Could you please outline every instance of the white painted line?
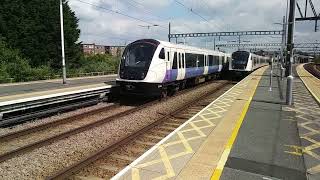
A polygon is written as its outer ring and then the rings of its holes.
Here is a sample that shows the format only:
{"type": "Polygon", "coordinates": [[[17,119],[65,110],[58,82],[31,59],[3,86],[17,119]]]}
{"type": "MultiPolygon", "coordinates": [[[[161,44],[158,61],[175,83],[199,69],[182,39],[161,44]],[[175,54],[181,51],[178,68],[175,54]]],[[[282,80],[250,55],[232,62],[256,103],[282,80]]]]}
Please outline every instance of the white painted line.
{"type": "Polygon", "coordinates": [[[94,91],[98,90],[107,89],[112,87],[112,85],[106,85],[104,86],[98,87],[86,89],[72,91],[59,93],[55,94],[44,95],[40,96],[33,97],[20,99],[16,100],[12,100],[3,102],[0,102],[0,106],[4,106],[14,104],[21,103],[25,102],[38,100],[50,98],[62,96],[74,94],[86,92],[94,91]]]}
{"type": "Polygon", "coordinates": [[[158,148],[158,147],[170,138],[175,134],[189,123],[194,119],[200,114],[213,104],[220,99],[226,94],[228,93],[245,80],[250,77],[250,75],[248,76],[239,82],[212,102],[191,118],[176,129],[155,145],[146,152],[143,154],[129,165],[126,167],[113,177],[112,176],[111,180],[117,180],[119,179],[133,167],[139,163],[158,148]]]}

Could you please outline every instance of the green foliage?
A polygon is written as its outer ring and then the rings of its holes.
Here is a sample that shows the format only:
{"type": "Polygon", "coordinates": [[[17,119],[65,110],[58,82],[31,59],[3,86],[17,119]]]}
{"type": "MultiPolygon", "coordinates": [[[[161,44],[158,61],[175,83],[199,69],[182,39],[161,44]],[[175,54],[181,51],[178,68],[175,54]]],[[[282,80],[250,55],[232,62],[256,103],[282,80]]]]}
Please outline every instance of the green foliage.
{"type": "MultiPolygon", "coordinates": [[[[47,66],[48,65],[55,69],[59,69],[61,66],[60,20],[59,9],[59,0],[27,0],[29,1],[21,0],[2,0],[0,7],[0,34],[7,39],[6,40],[9,46],[15,49],[19,49],[22,55],[28,59],[29,64],[33,67],[47,66]]],[[[67,62],[70,67],[75,67],[80,54],[80,46],[77,42],[81,31],[78,28],[78,20],[66,1],[67,0],[63,0],[64,4],[64,20],[66,55],[67,62]]]]}
{"type": "Polygon", "coordinates": [[[110,71],[114,71],[118,69],[119,58],[112,57],[111,55],[105,54],[98,54],[98,55],[83,57],[84,58],[82,66],[85,72],[97,72],[110,71]]]}
{"type": "MultiPolygon", "coordinates": [[[[61,74],[59,70],[55,70],[50,67],[46,65],[41,66],[37,67],[31,67],[28,63],[28,59],[21,57],[21,53],[16,50],[11,49],[0,39],[0,83],[10,82],[9,78],[13,78],[12,81],[15,82],[22,82],[27,81],[42,80],[50,78],[55,78],[55,74],[61,74]]],[[[72,77],[82,73],[101,72],[105,72],[116,73],[118,68],[119,62],[119,58],[110,56],[106,54],[104,55],[82,56],[79,59],[78,64],[79,68],[67,68],[68,77],[72,76],[72,77]]]]}
{"type": "Polygon", "coordinates": [[[81,57],[78,63],[79,63],[80,68],[75,68],[67,69],[68,73],[72,75],[77,74],[95,72],[104,72],[117,73],[118,68],[119,64],[119,57],[114,57],[108,54],[96,54],[98,55],[85,56],[81,56],[81,57]]]}
{"type": "Polygon", "coordinates": [[[0,82],[6,82],[10,80],[7,78],[13,78],[14,83],[15,82],[26,81],[34,80],[38,80],[44,77],[49,75],[50,73],[49,67],[45,67],[33,68],[28,64],[28,59],[22,58],[20,52],[16,50],[13,50],[7,47],[7,45],[0,38],[0,82]]]}
{"type": "MultiPolygon", "coordinates": [[[[0,83],[8,82],[10,78],[14,82],[48,79],[48,77],[54,78],[57,74],[61,74],[61,56],[60,17],[59,0],[27,0],[1,0],[0,7],[0,83]]],[[[79,38],[80,32],[78,28],[78,20],[74,13],[69,6],[67,0],[63,0],[64,12],[64,25],[65,43],[66,63],[68,76],[81,73],[96,72],[117,71],[119,59],[108,55],[83,56],[80,50],[80,44],[77,42],[79,38]]]]}

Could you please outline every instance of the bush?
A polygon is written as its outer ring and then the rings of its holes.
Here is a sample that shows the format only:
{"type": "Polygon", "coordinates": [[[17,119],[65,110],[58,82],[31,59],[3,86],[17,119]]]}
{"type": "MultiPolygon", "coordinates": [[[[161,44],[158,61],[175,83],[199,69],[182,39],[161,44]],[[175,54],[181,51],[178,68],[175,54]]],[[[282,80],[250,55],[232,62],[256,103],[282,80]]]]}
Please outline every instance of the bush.
{"type": "Polygon", "coordinates": [[[0,82],[4,83],[9,81],[9,78],[13,78],[13,82],[21,82],[26,81],[41,80],[46,79],[47,76],[50,76],[51,72],[51,70],[49,66],[41,66],[36,68],[32,68],[28,63],[28,59],[21,57],[19,51],[8,48],[6,44],[0,38],[0,82]]]}
{"type": "Polygon", "coordinates": [[[14,81],[24,81],[29,77],[31,72],[31,68],[29,64],[27,59],[21,57],[19,51],[8,48],[1,38],[0,41],[0,63],[1,65],[0,76],[4,78],[14,78],[14,81]]]}
{"type": "MultiPolygon", "coordinates": [[[[23,58],[18,50],[10,49],[0,37],[0,83],[10,82],[12,77],[13,78],[12,82],[20,82],[29,81],[42,80],[52,78],[56,78],[55,75],[57,74],[61,75],[61,69],[54,70],[51,66],[44,66],[36,67],[32,68],[29,64],[29,59],[23,58]]],[[[68,77],[73,77],[82,73],[99,72],[112,72],[116,73],[118,68],[119,62],[119,58],[106,54],[102,54],[104,55],[81,56],[77,63],[77,67],[67,67],[68,77]]]]}
{"type": "Polygon", "coordinates": [[[108,71],[117,72],[118,67],[119,63],[119,59],[118,57],[114,57],[110,55],[106,54],[100,54],[96,55],[90,56],[85,56],[81,57],[80,64],[81,62],[81,67],[78,71],[82,73],[95,72],[104,72],[108,71]]]}
{"type": "Polygon", "coordinates": [[[31,75],[29,79],[29,81],[39,80],[43,80],[47,79],[52,76],[53,73],[52,72],[51,68],[48,66],[43,66],[36,68],[32,68],[31,71],[31,75]]]}

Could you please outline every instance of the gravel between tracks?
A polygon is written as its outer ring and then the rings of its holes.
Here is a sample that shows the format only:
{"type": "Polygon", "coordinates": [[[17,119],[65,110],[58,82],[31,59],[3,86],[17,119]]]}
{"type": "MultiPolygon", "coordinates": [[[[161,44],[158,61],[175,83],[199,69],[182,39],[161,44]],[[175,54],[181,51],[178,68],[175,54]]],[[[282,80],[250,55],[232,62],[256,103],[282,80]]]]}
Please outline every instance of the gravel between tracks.
{"type": "Polygon", "coordinates": [[[121,106],[116,109],[108,110],[104,112],[96,113],[98,114],[88,116],[88,117],[76,119],[75,121],[70,122],[53,127],[49,129],[46,129],[42,131],[18,138],[8,142],[0,143],[0,154],[3,154],[7,152],[12,151],[20,147],[39,141],[43,140],[47,138],[55,136],[55,135],[63,133],[82,126],[101,120],[101,118],[109,117],[116,114],[134,108],[130,106],[121,106]]]}
{"type": "Polygon", "coordinates": [[[153,121],[159,117],[158,111],[163,113],[171,111],[182,104],[186,101],[189,101],[197,96],[215,89],[216,86],[212,84],[208,84],[193,91],[174,97],[168,99],[168,100],[129,115],[95,128],[78,134],[45,147],[40,148],[28,153],[6,161],[0,164],[0,179],[43,179],[64,167],[69,166],[101,148],[109,145],[115,142],[138,129],[153,122],[153,121]]]}
{"type": "Polygon", "coordinates": [[[64,118],[69,117],[86,112],[96,109],[97,109],[110,106],[114,103],[100,103],[98,104],[93,106],[82,108],[72,111],[56,115],[45,118],[33,120],[34,121],[29,121],[22,124],[7,128],[0,128],[0,135],[3,135],[14,132],[24,129],[32,127],[54,121],[64,118]]]}

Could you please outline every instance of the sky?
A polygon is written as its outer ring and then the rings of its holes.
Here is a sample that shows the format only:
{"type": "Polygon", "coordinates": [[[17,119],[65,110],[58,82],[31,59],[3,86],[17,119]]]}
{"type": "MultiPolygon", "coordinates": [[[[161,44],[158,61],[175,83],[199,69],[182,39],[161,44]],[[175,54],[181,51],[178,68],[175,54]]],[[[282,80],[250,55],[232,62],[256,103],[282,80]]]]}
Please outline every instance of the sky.
{"type": "MultiPolygon", "coordinates": [[[[81,31],[80,40],[84,43],[91,43],[107,45],[125,45],[135,40],[145,38],[150,38],[168,41],[168,24],[171,23],[172,33],[209,32],[256,30],[282,30],[282,26],[273,23],[282,23],[282,19],[286,14],[287,0],[69,0],[69,4],[79,19],[79,24],[81,31]]],[[[313,42],[320,41],[320,32],[314,33],[314,21],[308,22],[297,22],[295,30],[295,42],[313,42]]],[[[206,38],[194,38],[178,39],[178,43],[185,43],[189,45],[213,49],[213,37],[206,38]]],[[[247,41],[247,43],[276,43],[281,42],[281,37],[277,36],[243,36],[241,41],[247,41]]],[[[232,41],[238,40],[238,37],[223,37],[216,40],[216,44],[232,43],[232,41]]],[[[313,0],[314,5],[318,15],[320,12],[320,0],[313,0]]],[[[300,6],[304,7],[304,0],[297,0],[300,6]]],[[[298,9],[295,16],[299,17],[298,9]]],[[[312,15],[310,10],[307,15],[312,15]]],[[[320,21],[319,24],[319,32],[320,30],[320,21]]]]}

